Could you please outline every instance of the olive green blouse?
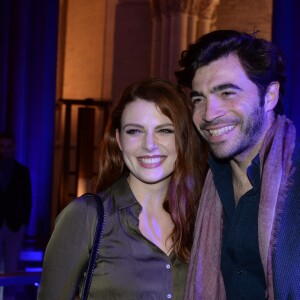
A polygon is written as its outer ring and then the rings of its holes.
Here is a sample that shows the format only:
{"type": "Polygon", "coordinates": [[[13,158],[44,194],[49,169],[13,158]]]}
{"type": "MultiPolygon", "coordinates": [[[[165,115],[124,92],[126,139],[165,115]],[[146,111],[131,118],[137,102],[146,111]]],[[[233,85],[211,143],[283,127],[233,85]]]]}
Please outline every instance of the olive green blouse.
{"type": "MultiPolygon", "coordinates": [[[[104,204],[105,214],[105,222],[103,235],[91,286],[89,297],[90,300],[99,299],[103,300],[120,299],[137,300],[166,299],[174,299],[179,300],[183,299],[183,295],[188,265],[184,263],[172,253],[168,256],[154,244],[144,237],[139,230],[139,214],[142,208],[133,195],[125,177],[122,178],[101,195],[104,204]]],[[[91,248],[97,220],[96,203],[89,197],[80,197],[71,202],[60,214],[57,219],[54,231],[47,246],[44,259],[42,277],[38,295],[39,300],[73,299],[78,289],[82,284],[83,274],[86,268],[91,248]]]]}

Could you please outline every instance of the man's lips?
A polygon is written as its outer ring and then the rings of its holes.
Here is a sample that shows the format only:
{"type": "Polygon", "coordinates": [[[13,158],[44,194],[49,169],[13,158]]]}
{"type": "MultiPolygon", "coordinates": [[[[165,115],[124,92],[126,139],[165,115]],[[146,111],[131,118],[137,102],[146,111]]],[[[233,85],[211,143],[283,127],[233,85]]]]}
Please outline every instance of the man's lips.
{"type": "Polygon", "coordinates": [[[204,130],[210,134],[212,136],[220,136],[224,134],[233,130],[237,125],[238,124],[232,124],[234,125],[229,125],[221,127],[215,129],[203,128],[203,130],[204,130]]]}

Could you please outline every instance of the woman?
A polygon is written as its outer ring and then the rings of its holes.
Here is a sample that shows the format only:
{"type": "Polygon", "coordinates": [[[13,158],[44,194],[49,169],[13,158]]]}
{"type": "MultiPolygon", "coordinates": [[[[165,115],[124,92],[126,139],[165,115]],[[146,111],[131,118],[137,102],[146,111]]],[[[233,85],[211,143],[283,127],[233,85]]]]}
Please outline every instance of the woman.
{"type": "MultiPolygon", "coordinates": [[[[150,79],[132,84],[124,91],[119,103],[110,116],[101,147],[99,165],[99,170],[96,189],[103,201],[105,213],[105,222],[103,235],[88,299],[183,299],[183,292],[192,243],[193,229],[197,204],[201,190],[206,169],[206,152],[192,124],[190,103],[182,92],[173,84],[159,79],[150,79]]],[[[89,256],[97,217],[94,203],[82,197],[73,201],[62,211],[57,220],[55,229],[46,250],[41,283],[38,299],[71,299],[82,286],[83,276],[89,256]]]]}

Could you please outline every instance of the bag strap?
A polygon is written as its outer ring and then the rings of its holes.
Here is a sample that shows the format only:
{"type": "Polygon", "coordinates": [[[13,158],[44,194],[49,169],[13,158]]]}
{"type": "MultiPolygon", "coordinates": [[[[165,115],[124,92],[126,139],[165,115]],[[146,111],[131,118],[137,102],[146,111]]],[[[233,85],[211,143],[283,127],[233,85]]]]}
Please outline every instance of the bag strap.
{"type": "Polygon", "coordinates": [[[87,193],[82,196],[94,197],[95,200],[97,204],[97,208],[98,218],[97,225],[94,237],[92,249],[90,256],[87,270],[84,282],[82,296],[81,300],[87,300],[88,298],[90,287],[92,282],[93,274],[94,271],[99,250],[104,226],[104,217],[105,219],[104,209],[102,201],[98,195],[96,194],[87,193]]]}

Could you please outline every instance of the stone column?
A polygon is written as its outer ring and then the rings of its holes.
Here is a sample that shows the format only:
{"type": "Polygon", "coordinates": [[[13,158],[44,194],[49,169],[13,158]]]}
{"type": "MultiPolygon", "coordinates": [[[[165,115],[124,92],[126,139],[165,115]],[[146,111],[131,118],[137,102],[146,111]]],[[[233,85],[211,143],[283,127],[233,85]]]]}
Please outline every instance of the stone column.
{"type": "Polygon", "coordinates": [[[200,0],[198,11],[199,20],[197,34],[199,38],[203,35],[216,29],[216,26],[215,26],[217,18],[216,13],[217,6],[219,5],[220,1],[221,0],[202,0],[201,2],[200,0]]]}
{"type": "Polygon", "coordinates": [[[113,68],[112,93],[112,100],[117,101],[125,87],[134,81],[143,79],[149,77],[151,68],[150,64],[151,50],[151,32],[152,28],[151,20],[151,16],[149,4],[149,0],[119,0],[116,6],[115,22],[113,68]]]}
{"type": "Polygon", "coordinates": [[[163,39],[162,28],[162,27],[165,22],[163,23],[163,20],[161,10],[159,3],[159,1],[151,1],[150,9],[151,9],[152,32],[151,39],[151,54],[150,75],[153,77],[159,77],[161,74],[161,65],[162,67],[161,59],[162,61],[160,53],[163,39]]]}
{"type": "Polygon", "coordinates": [[[152,17],[152,41],[151,64],[151,76],[158,76],[173,81],[175,81],[174,72],[178,67],[178,62],[181,52],[188,47],[189,44],[194,41],[204,33],[209,32],[213,27],[216,6],[220,0],[150,0],[150,4],[152,17]]]}

